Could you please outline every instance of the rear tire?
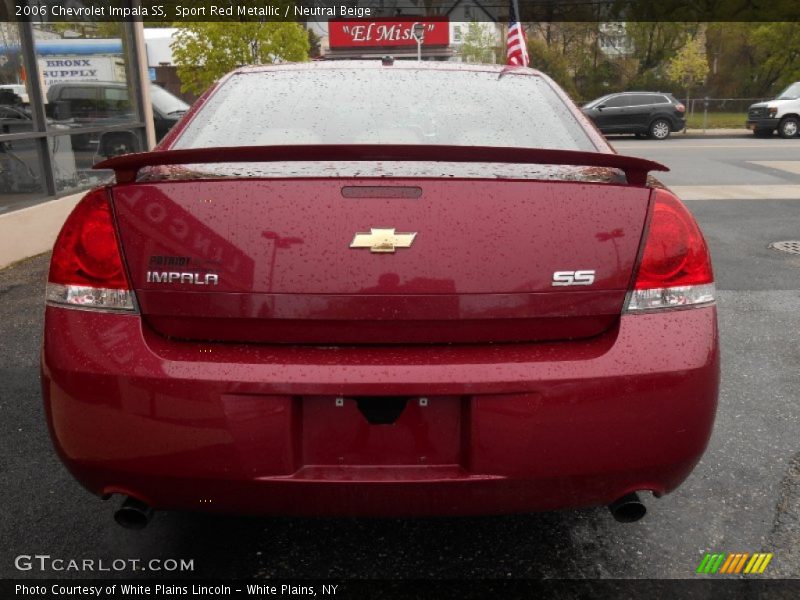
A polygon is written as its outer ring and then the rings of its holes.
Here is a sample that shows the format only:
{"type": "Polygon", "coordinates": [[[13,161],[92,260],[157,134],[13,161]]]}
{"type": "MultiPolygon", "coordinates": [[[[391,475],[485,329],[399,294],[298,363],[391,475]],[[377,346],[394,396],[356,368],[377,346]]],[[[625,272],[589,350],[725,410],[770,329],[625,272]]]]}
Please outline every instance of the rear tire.
{"type": "Polygon", "coordinates": [[[657,119],[651,123],[649,130],[649,134],[653,139],[662,140],[667,139],[671,132],[671,124],[665,119],[657,119]]]}
{"type": "Polygon", "coordinates": [[[783,138],[792,138],[797,136],[800,131],[800,120],[796,117],[785,117],[780,123],[778,127],[779,135],[783,138]]]}

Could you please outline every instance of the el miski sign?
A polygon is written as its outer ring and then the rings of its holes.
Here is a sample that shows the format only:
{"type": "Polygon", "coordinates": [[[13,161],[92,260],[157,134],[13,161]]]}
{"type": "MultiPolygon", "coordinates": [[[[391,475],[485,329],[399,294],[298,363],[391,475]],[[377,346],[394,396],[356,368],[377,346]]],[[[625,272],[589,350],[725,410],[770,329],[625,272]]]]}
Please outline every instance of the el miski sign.
{"type": "Polygon", "coordinates": [[[416,46],[417,42],[413,35],[413,29],[416,24],[422,24],[424,28],[423,46],[448,46],[450,41],[449,28],[449,21],[447,17],[405,17],[401,19],[332,19],[328,21],[329,42],[331,49],[416,46]]]}

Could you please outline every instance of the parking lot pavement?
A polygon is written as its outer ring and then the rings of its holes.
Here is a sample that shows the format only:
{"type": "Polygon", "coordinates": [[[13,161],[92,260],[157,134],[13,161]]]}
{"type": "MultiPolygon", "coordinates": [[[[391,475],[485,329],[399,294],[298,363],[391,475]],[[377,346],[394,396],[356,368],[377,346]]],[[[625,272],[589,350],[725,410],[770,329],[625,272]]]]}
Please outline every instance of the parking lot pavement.
{"type": "MultiPolygon", "coordinates": [[[[800,161],[800,138],[789,139],[748,137],[732,139],[721,138],[686,139],[675,134],[666,140],[661,141],[618,136],[609,140],[619,153],[647,158],[663,163],[670,168],[670,172],[657,174],[658,179],[671,187],[704,187],[709,192],[724,185],[726,191],[739,193],[733,186],[753,186],[800,185],[800,173],[791,165],[800,161]]],[[[728,199],[721,191],[712,197],[719,199],[728,199]]],[[[775,199],[788,196],[771,196],[775,199]]]]}
{"type": "MultiPolygon", "coordinates": [[[[49,573],[15,571],[12,560],[18,554],[48,553],[52,556],[141,559],[175,557],[194,559],[196,577],[520,578],[560,577],[691,578],[705,552],[774,552],[766,577],[800,577],[800,425],[797,406],[800,387],[800,354],[796,340],[800,329],[800,258],[766,248],[775,239],[800,239],[800,200],[779,201],[699,201],[689,203],[705,231],[715,260],[722,346],[722,386],[717,421],[710,445],[700,464],[681,489],[661,499],[646,497],[647,517],[631,525],[617,524],[603,508],[508,517],[419,519],[261,519],[161,513],[144,532],[119,529],[111,519],[116,503],[104,503],[81,489],[65,471],[51,449],[42,412],[37,372],[42,314],[42,296],[47,257],[41,255],[0,272],[0,408],[4,417],[0,426],[0,494],[1,577],[43,577],[49,573]]],[[[93,574],[65,572],[58,576],[85,577],[93,574]]]]}

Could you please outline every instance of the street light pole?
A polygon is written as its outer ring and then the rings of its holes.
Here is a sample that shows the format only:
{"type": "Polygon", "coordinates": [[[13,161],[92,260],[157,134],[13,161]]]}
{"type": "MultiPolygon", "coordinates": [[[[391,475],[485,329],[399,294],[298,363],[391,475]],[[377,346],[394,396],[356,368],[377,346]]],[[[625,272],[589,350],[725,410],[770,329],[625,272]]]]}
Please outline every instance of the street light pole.
{"type": "Polygon", "coordinates": [[[421,49],[424,38],[425,32],[425,26],[420,23],[414,23],[412,34],[417,44],[417,60],[421,62],[422,58],[421,49]]]}

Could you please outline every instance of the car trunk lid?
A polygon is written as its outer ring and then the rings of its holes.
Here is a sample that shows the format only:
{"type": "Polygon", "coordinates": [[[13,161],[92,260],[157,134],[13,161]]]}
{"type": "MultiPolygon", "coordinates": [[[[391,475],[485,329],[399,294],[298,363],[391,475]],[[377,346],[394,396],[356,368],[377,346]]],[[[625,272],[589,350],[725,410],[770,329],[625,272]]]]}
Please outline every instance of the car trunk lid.
{"type": "Polygon", "coordinates": [[[647,212],[649,188],[573,181],[539,181],[506,179],[329,177],[317,178],[172,180],[123,184],[113,188],[114,205],[124,253],[143,317],[157,332],[180,339],[277,343],[352,344],[505,342],[585,338],[604,332],[618,319],[632,275],[647,212]]]}

